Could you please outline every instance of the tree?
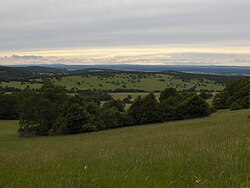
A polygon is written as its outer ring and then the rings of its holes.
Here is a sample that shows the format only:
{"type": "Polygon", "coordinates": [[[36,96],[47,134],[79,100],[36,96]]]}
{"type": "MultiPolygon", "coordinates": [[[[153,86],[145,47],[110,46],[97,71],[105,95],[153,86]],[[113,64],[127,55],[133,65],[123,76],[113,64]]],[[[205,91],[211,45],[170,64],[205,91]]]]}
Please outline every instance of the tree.
{"type": "Polygon", "coordinates": [[[229,108],[230,104],[229,99],[229,94],[226,92],[221,92],[223,93],[219,93],[214,96],[216,97],[214,97],[212,102],[214,107],[218,109],[225,109],[229,108]]]}
{"type": "Polygon", "coordinates": [[[132,105],[128,111],[129,116],[131,116],[135,121],[135,123],[140,124],[153,123],[158,122],[162,120],[159,103],[157,101],[153,93],[152,93],[143,98],[139,97],[138,97],[132,105]]]}
{"type": "Polygon", "coordinates": [[[0,94],[0,119],[8,120],[12,120],[20,118],[19,117],[18,106],[18,102],[17,95],[15,94],[0,94]]]}
{"type": "Polygon", "coordinates": [[[31,89],[26,89],[21,95],[23,99],[20,106],[20,127],[19,131],[20,135],[26,136],[25,134],[29,135],[33,134],[38,135],[42,135],[42,136],[50,134],[54,123],[56,122],[58,118],[62,113],[63,109],[67,96],[65,92],[63,87],[57,86],[49,83],[43,85],[40,93],[36,93],[30,90],[31,89]]]}
{"type": "Polygon", "coordinates": [[[100,130],[114,128],[122,127],[123,125],[121,121],[120,122],[121,117],[121,113],[116,107],[112,107],[110,108],[102,108],[102,109],[99,116],[97,121],[98,127],[100,130]]]}
{"type": "Polygon", "coordinates": [[[161,92],[159,99],[161,101],[162,101],[169,98],[170,97],[172,97],[179,96],[179,95],[178,91],[174,88],[166,88],[165,90],[161,92]]]}
{"type": "Polygon", "coordinates": [[[87,111],[86,109],[86,105],[82,105],[78,103],[72,103],[68,105],[67,105],[65,117],[66,119],[66,125],[67,133],[69,134],[73,134],[80,133],[84,132],[84,125],[87,124],[89,119],[90,119],[90,115],[87,111]]]}
{"type": "Polygon", "coordinates": [[[211,99],[213,96],[214,95],[210,92],[204,91],[206,90],[201,90],[200,93],[200,95],[199,95],[201,98],[206,100],[207,99],[211,99]]]}
{"type": "Polygon", "coordinates": [[[193,118],[204,117],[210,115],[210,110],[209,106],[205,100],[204,100],[196,94],[195,93],[191,95],[185,95],[187,96],[183,99],[182,100],[178,108],[179,108],[179,112],[180,116],[182,116],[183,119],[188,119],[193,118]]]}
{"type": "Polygon", "coordinates": [[[35,121],[38,126],[38,135],[48,135],[51,130],[54,123],[57,119],[58,118],[57,113],[58,113],[56,109],[59,108],[56,106],[48,99],[41,97],[37,104],[36,103],[36,108],[34,112],[35,120],[35,121]]]}
{"type": "Polygon", "coordinates": [[[125,107],[124,103],[120,100],[118,99],[119,100],[112,99],[108,101],[103,104],[103,108],[111,108],[115,107],[119,112],[123,112],[126,110],[124,109],[125,107]]]}
{"type": "Polygon", "coordinates": [[[250,104],[250,78],[246,77],[241,79],[240,79],[231,83],[232,84],[227,85],[225,89],[220,93],[215,96],[213,100],[213,104],[216,108],[221,109],[223,109],[230,108],[233,103],[236,102],[234,105],[235,107],[237,102],[243,109],[245,109],[249,108],[250,104]]]}
{"type": "Polygon", "coordinates": [[[178,108],[180,101],[180,97],[176,96],[173,96],[168,98],[164,100],[163,99],[160,103],[160,106],[163,118],[166,121],[168,121],[180,119],[178,112],[178,108]]]}

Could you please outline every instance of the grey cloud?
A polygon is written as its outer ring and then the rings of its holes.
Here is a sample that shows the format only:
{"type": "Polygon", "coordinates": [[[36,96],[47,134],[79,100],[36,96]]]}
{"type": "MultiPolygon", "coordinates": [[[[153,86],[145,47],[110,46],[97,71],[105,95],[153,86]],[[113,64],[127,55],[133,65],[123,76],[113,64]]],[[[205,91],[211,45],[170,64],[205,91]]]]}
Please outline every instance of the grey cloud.
{"type": "Polygon", "coordinates": [[[174,0],[98,0],[45,0],[41,1],[27,0],[2,0],[0,8],[0,50],[33,49],[46,48],[83,47],[94,46],[92,47],[104,46],[158,44],[193,44],[200,43],[208,45],[213,45],[213,43],[229,44],[233,45],[250,44],[250,12],[249,10],[250,4],[249,0],[174,0]]]}
{"type": "Polygon", "coordinates": [[[243,54],[231,53],[233,54],[221,53],[159,53],[157,54],[133,55],[119,55],[111,57],[101,57],[97,55],[83,57],[73,58],[50,57],[30,56],[22,56],[0,57],[0,65],[13,64],[51,64],[55,63],[74,64],[139,64],[172,65],[221,65],[242,66],[242,65],[246,66],[250,64],[250,53],[243,54]]]}

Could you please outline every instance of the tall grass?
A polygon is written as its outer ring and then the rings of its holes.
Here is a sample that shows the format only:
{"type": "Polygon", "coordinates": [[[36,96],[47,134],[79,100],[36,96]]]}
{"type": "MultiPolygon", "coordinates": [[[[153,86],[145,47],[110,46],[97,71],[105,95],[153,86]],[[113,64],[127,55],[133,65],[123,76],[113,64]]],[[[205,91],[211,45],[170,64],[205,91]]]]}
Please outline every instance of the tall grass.
{"type": "Polygon", "coordinates": [[[250,114],[250,110],[243,111],[221,111],[207,118],[143,126],[138,126],[80,135],[51,137],[19,138],[16,132],[18,121],[0,121],[0,187],[250,187],[250,119],[246,118],[250,114]]]}

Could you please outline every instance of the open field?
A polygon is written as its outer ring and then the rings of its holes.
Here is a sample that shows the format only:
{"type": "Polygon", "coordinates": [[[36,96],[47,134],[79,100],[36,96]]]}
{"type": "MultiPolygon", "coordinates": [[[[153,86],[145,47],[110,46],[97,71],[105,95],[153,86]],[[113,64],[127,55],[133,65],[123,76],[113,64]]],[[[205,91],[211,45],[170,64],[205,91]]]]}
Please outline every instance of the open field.
{"type": "Polygon", "coordinates": [[[122,74],[116,74],[112,77],[88,76],[72,76],[62,77],[62,80],[52,79],[55,84],[66,86],[67,90],[75,87],[83,90],[86,89],[98,89],[105,90],[126,89],[130,89],[150,91],[161,91],[168,87],[173,87],[179,90],[189,89],[195,86],[197,90],[204,89],[213,90],[218,91],[216,90],[221,90],[225,87],[223,85],[214,83],[214,82],[206,80],[203,82],[199,82],[195,80],[189,81],[185,81],[180,79],[176,79],[172,76],[163,74],[152,74],[154,75],[149,74],[144,77],[140,77],[135,74],[122,74]]]}
{"type": "Polygon", "coordinates": [[[17,88],[19,89],[23,89],[22,90],[28,87],[32,89],[41,88],[42,84],[35,83],[31,84],[30,82],[25,82],[15,81],[12,81],[8,82],[1,82],[0,85],[2,87],[7,87],[5,86],[17,88]]]}
{"type": "MultiPolygon", "coordinates": [[[[195,87],[197,92],[201,89],[205,89],[209,90],[220,91],[224,89],[224,85],[213,82],[215,81],[205,80],[201,81],[193,80],[185,80],[174,78],[173,76],[165,74],[136,74],[122,73],[120,74],[116,74],[109,76],[83,75],[85,76],[65,76],[60,79],[52,78],[51,79],[54,84],[65,86],[69,90],[75,88],[82,90],[92,89],[105,90],[125,89],[132,90],[130,89],[137,90],[143,90],[148,92],[153,91],[161,91],[168,87],[173,87],[179,90],[186,90],[195,87]]],[[[14,87],[20,89],[24,89],[28,86],[33,89],[39,88],[43,85],[39,83],[35,83],[15,81],[6,82],[2,81],[4,82],[0,82],[0,86],[3,87],[7,86],[10,87],[14,87]]],[[[40,81],[35,79],[34,81],[40,81]]]]}
{"type": "Polygon", "coordinates": [[[221,111],[212,115],[211,117],[199,119],[125,128],[87,134],[68,136],[25,138],[19,138],[17,133],[18,121],[0,121],[0,187],[250,187],[250,119],[246,116],[250,115],[250,109],[242,111],[221,111]]]}

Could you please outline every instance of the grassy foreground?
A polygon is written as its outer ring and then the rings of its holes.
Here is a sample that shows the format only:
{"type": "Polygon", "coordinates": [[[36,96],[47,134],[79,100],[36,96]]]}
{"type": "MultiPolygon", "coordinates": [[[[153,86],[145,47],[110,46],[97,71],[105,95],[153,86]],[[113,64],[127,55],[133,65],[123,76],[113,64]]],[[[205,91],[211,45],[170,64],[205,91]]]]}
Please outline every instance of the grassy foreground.
{"type": "Polygon", "coordinates": [[[132,127],[87,134],[80,135],[53,137],[19,138],[16,131],[18,126],[18,121],[0,121],[0,187],[250,187],[250,119],[246,118],[250,114],[250,110],[242,111],[221,111],[207,118],[143,126],[132,127]]]}

